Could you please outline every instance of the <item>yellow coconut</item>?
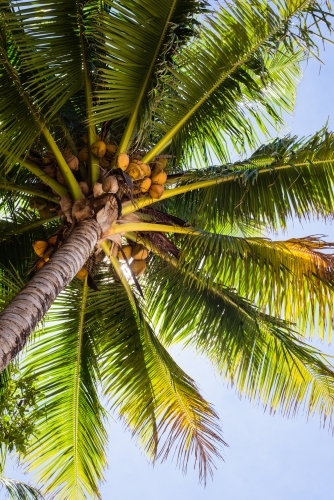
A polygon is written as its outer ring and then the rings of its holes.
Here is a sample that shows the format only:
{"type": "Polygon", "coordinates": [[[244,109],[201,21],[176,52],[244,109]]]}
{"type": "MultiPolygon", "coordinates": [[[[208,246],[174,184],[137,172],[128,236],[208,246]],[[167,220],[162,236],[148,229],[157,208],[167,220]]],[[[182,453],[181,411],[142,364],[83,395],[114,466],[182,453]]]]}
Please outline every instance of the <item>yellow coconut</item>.
{"type": "Polygon", "coordinates": [[[149,188],[149,193],[151,197],[155,199],[159,199],[162,195],[164,191],[164,187],[162,185],[156,184],[152,184],[150,190],[149,188]]]}
{"type": "Polygon", "coordinates": [[[145,177],[150,177],[151,175],[151,169],[149,165],[145,163],[140,163],[139,166],[145,177]]]}
{"type": "Polygon", "coordinates": [[[87,269],[83,268],[81,270],[80,269],[76,275],[77,278],[81,280],[84,280],[88,274],[88,273],[87,269]]]}
{"type": "Polygon", "coordinates": [[[37,263],[36,267],[37,272],[39,270],[44,266],[46,262],[44,260],[41,260],[37,263]]]}
{"type": "Polygon", "coordinates": [[[102,141],[96,141],[91,145],[91,149],[92,153],[98,157],[102,157],[105,155],[106,151],[106,144],[102,141]]]}
{"type": "Polygon", "coordinates": [[[137,165],[126,170],[126,172],[132,179],[137,180],[138,180],[144,177],[144,176],[139,166],[137,165]]]}
{"type": "Polygon", "coordinates": [[[157,162],[158,161],[164,170],[165,166],[166,168],[167,162],[167,158],[158,158],[157,162]]]}
{"type": "Polygon", "coordinates": [[[35,252],[39,257],[43,257],[45,253],[49,246],[48,242],[47,241],[43,241],[37,240],[39,241],[35,241],[32,245],[35,252]]]}
{"type": "Polygon", "coordinates": [[[166,182],[167,178],[167,174],[163,171],[156,173],[158,172],[154,171],[153,172],[151,176],[152,183],[162,185],[166,182]]]}
{"type": "Polygon", "coordinates": [[[87,162],[88,160],[88,148],[86,147],[84,147],[79,151],[78,156],[78,157],[81,162],[87,162]]]}
{"type": "Polygon", "coordinates": [[[148,256],[148,251],[143,245],[139,244],[138,244],[134,246],[132,250],[132,258],[135,260],[145,260],[148,256]]]}
{"type": "Polygon", "coordinates": [[[111,155],[114,155],[116,153],[118,146],[114,144],[107,144],[106,147],[107,152],[111,155]]]}
{"type": "Polygon", "coordinates": [[[146,177],[141,181],[140,185],[140,189],[141,193],[147,193],[149,190],[151,186],[151,181],[150,177],[146,177]]]}
{"type": "Polygon", "coordinates": [[[128,167],[130,162],[128,154],[122,153],[118,155],[116,159],[116,165],[119,169],[120,168],[125,171],[128,167]]]}
{"type": "MultiPolygon", "coordinates": [[[[132,254],[132,249],[131,245],[125,245],[121,247],[124,253],[127,260],[128,260],[131,258],[132,254]]],[[[121,251],[119,251],[117,255],[118,259],[121,261],[125,262],[124,257],[121,251]]]]}
{"type": "Polygon", "coordinates": [[[133,260],[130,265],[130,267],[135,276],[139,277],[145,272],[147,265],[145,261],[146,260],[133,260]]]}

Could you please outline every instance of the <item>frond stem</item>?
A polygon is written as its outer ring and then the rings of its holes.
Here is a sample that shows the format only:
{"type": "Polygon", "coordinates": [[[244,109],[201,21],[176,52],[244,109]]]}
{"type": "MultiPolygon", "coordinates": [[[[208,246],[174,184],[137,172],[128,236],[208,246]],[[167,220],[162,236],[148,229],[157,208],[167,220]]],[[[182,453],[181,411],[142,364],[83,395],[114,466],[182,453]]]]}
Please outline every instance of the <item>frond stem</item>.
{"type": "Polygon", "coordinates": [[[46,192],[34,190],[33,188],[29,188],[25,186],[20,186],[16,184],[10,183],[0,183],[0,189],[2,189],[8,191],[15,191],[28,194],[33,196],[37,196],[53,202],[58,204],[59,202],[59,198],[55,197],[52,195],[46,192]]]}
{"type": "Polygon", "coordinates": [[[73,421],[73,443],[74,447],[73,454],[73,459],[75,470],[75,481],[78,482],[79,473],[78,468],[78,445],[79,447],[78,439],[79,429],[78,431],[79,409],[80,379],[81,365],[81,359],[83,346],[83,342],[84,326],[86,306],[87,302],[88,291],[87,276],[83,282],[82,293],[82,297],[80,307],[79,320],[78,337],[77,356],[76,361],[74,383],[74,398],[73,421]]]}
{"type": "Polygon", "coordinates": [[[93,124],[93,112],[92,89],[86,46],[85,36],[83,22],[84,13],[82,3],[76,2],[78,17],[79,34],[80,38],[81,49],[83,69],[84,81],[85,96],[87,120],[87,126],[88,144],[87,142],[88,152],[89,178],[90,185],[93,186],[99,177],[99,165],[96,157],[91,150],[91,146],[96,140],[95,126],[93,124]]]}
{"type": "Polygon", "coordinates": [[[58,214],[50,217],[43,219],[42,218],[30,224],[25,225],[20,227],[17,227],[11,231],[1,235],[0,240],[4,240],[11,236],[21,234],[27,231],[29,231],[35,228],[53,221],[59,218],[58,214]]]}
{"type": "MultiPolygon", "coordinates": [[[[249,176],[250,169],[248,170],[240,170],[224,176],[216,176],[212,178],[198,181],[176,187],[172,189],[166,189],[159,199],[154,199],[149,196],[143,197],[135,200],[135,203],[128,201],[123,204],[122,209],[122,215],[124,216],[137,211],[147,206],[184,193],[199,189],[204,189],[215,185],[242,179],[242,178],[246,172],[249,176]]],[[[254,169],[254,173],[257,175],[268,174],[272,174],[279,170],[285,170],[289,168],[304,167],[309,167],[311,163],[314,165],[319,164],[334,163],[334,159],[321,160],[301,162],[302,163],[287,164],[276,166],[272,168],[254,169]]]]}

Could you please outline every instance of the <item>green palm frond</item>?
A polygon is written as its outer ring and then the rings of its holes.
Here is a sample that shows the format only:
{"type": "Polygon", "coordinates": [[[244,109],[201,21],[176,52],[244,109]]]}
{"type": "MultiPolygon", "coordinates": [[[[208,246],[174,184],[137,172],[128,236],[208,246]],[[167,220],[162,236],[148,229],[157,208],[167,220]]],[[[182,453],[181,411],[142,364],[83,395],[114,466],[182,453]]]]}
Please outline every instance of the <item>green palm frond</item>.
{"type": "Polygon", "coordinates": [[[321,5],[303,0],[279,1],[273,5],[269,2],[240,0],[233,3],[233,7],[227,5],[208,19],[197,40],[175,57],[175,68],[170,69],[172,77],[167,83],[170,89],[162,94],[155,111],[156,124],[165,134],[145,156],[143,161],[150,161],[165,148],[173,140],[177,153],[188,144],[188,148],[213,146],[217,146],[224,130],[228,133],[234,143],[243,143],[246,137],[250,145],[255,143],[251,125],[247,120],[243,106],[247,107],[249,116],[256,116],[258,122],[262,127],[259,109],[253,109],[257,102],[263,108],[274,121],[279,121],[279,117],[273,105],[270,86],[274,85],[274,92],[283,91],[283,97],[279,98],[280,107],[290,106],[298,69],[292,69],[293,64],[280,81],[273,82],[267,74],[265,63],[275,55],[279,49],[287,58],[293,54],[298,67],[298,57],[295,57],[295,31],[306,44],[310,43],[308,34],[303,36],[303,29],[298,29],[298,17],[302,18],[301,25],[305,24],[305,10],[322,12],[321,5]]]}
{"type": "Polygon", "coordinates": [[[195,0],[167,0],[161,3],[159,0],[123,2],[107,0],[104,4],[104,10],[96,12],[92,17],[92,25],[89,40],[100,53],[99,69],[99,86],[97,90],[98,105],[94,111],[94,119],[96,123],[106,120],[131,116],[127,138],[123,139],[121,149],[126,149],[136,123],[139,110],[143,111],[140,121],[144,120],[148,104],[148,97],[160,72],[164,72],[166,60],[169,60],[174,53],[189,37],[192,33],[195,22],[194,15],[204,11],[206,2],[195,0]]]}
{"type": "Polygon", "coordinates": [[[20,272],[21,276],[27,277],[29,272],[37,258],[33,250],[32,243],[37,240],[44,240],[56,233],[59,226],[59,219],[53,216],[48,219],[40,219],[32,210],[17,210],[14,217],[6,218],[0,221],[0,269],[7,269],[11,266],[20,272]]]}
{"type": "Polygon", "coordinates": [[[179,261],[179,267],[190,273],[199,273],[205,283],[209,285],[219,284],[236,289],[242,295],[255,302],[261,309],[279,317],[283,316],[286,320],[298,324],[306,336],[314,334],[314,329],[309,330],[310,325],[317,325],[316,335],[322,338],[327,330],[330,339],[331,332],[327,327],[331,324],[333,313],[334,271],[334,256],[323,252],[333,249],[334,243],[327,243],[315,237],[277,241],[261,238],[240,238],[231,236],[208,234],[182,237],[179,243],[181,250],[179,261]]]}
{"type": "Polygon", "coordinates": [[[194,346],[200,353],[205,354],[228,383],[236,387],[239,392],[255,402],[260,402],[272,411],[278,410],[287,416],[293,416],[300,410],[306,409],[309,414],[317,413],[331,426],[334,409],[334,397],[333,368],[321,352],[304,343],[299,336],[287,322],[260,312],[257,308],[234,291],[215,284],[209,285],[199,273],[190,275],[183,269],[165,262],[150,267],[149,285],[146,290],[146,299],[159,324],[160,331],[168,344],[181,341],[194,346]]]}
{"type": "Polygon", "coordinates": [[[212,474],[214,456],[219,456],[218,446],[223,444],[217,422],[217,416],[211,406],[201,397],[193,380],[183,372],[167,352],[156,336],[148,320],[142,311],[144,304],[140,305],[132,294],[112,285],[105,289],[106,295],[100,305],[104,310],[105,320],[101,334],[103,340],[102,349],[102,370],[106,393],[121,417],[139,439],[153,459],[162,457],[163,461],[172,451],[177,458],[178,465],[186,472],[188,460],[193,457],[198,467],[200,478],[205,481],[207,474],[212,474]]]}
{"type": "Polygon", "coordinates": [[[248,159],[219,167],[211,167],[199,171],[185,172],[179,176],[171,177],[171,190],[165,190],[160,200],[168,199],[172,194],[177,195],[168,201],[166,208],[174,214],[186,213],[189,222],[203,229],[211,231],[220,231],[224,222],[228,221],[232,224],[251,219],[274,229],[285,228],[288,221],[295,217],[301,220],[309,220],[312,216],[329,217],[333,212],[334,158],[334,134],[323,129],[311,137],[303,140],[288,136],[271,142],[262,146],[248,159]]]}
{"type": "Polygon", "coordinates": [[[6,489],[8,496],[4,497],[12,500],[43,500],[44,497],[42,495],[38,490],[26,483],[12,479],[6,477],[0,474],[0,487],[2,491],[6,489]]]}
{"type": "Polygon", "coordinates": [[[57,499],[72,498],[81,499],[88,498],[100,498],[98,484],[103,478],[103,470],[106,463],[105,448],[107,439],[104,424],[105,413],[99,401],[98,391],[99,371],[97,363],[98,354],[96,348],[97,340],[94,334],[94,329],[86,312],[88,290],[86,282],[82,287],[74,283],[58,297],[49,313],[47,325],[39,331],[35,341],[29,348],[24,363],[28,374],[32,369],[41,394],[40,407],[42,415],[37,423],[37,435],[27,454],[30,469],[34,470],[46,492],[57,491],[57,499]]]}

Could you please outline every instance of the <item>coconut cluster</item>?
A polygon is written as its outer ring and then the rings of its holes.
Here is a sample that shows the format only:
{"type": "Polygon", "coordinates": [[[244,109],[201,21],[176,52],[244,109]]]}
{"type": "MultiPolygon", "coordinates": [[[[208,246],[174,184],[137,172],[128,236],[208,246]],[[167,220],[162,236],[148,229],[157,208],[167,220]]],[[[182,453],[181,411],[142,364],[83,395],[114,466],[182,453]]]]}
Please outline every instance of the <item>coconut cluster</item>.
{"type": "Polygon", "coordinates": [[[149,253],[146,247],[140,244],[132,245],[127,244],[122,246],[117,255],[118,259],[122,262],[126,262],[129,266],[132,272],[136,277],[140,277],[145,271],[147,266],[146,261],[149,253]]]}
{"type": "MultiPolygon", "coordinates": [[[[40,212],[41,217],[47,217],[56,212],[64,217],[66,227],[91,217],[95,216],[102,230],[102,237],[107,237],[106,234],[111,225],[119,216],[121,203],[134,197],[149,196],[158,200],[163,194],[167,176],[165,169],[167,162],[166,158],[156,157],[154,161],[147,163],[143,162],[137,151],[131,155],[124,153],[119,153],[117,144],[109,144],[97,136],[95,142],[89,146],[87,133],[82,138],[83,147],[78,152],[73,146],[74,151],[68,147],[60,151],[68,166],[73,173],[85,198],[73,202],[69,195],[62,196],[59,202],[49,201],[36,196],[30,200],[30,206],[40,212]],[[98,180],[92,187],[87,184],[87,164],[92,154],[95,165],[98,161],[100,168],[100,176],[98,180]]],[[[131,245],[123,245],[118,255],[121,262],[125,258],[134,276],[140,276],[145,272],[148,250],[142,245],[131,245]]],[[[67,185],[56,159],[52,153],[48,152],[44,157],[40,156],[35,158],[35,162],[49,176],[57,180],[60,185],[67,185]]],[[[37,271],[45,264],[57,249],[50,241],[34,243],[34,249],[40,259],[34,267],[37,271]]],[[[86,278],[88,271],[83,267],[76,276],[81,279],[86,278]]],[[[66,240],[66,228],[61,239],[66,240]]],[[[41,190],[52,190],[45,185],[41,190]]]]}

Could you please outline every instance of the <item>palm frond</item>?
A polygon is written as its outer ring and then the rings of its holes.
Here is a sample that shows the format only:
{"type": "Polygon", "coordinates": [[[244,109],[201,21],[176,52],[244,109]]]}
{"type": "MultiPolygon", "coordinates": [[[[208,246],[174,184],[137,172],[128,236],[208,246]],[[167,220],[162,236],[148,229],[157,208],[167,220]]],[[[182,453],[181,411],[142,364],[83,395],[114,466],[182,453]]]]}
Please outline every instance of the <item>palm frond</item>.
{"type": "MultiPolygon", "coordinates": [[[[322,11],[321,6],[312,2],[290,0],[275,2],[275,6],[269,2],[240,0],[221,8],[216,14],[208,19],[197,40],[175,58],[175,67],[170,69],[171,77],[164,85],[170,89],[160,97],[155,110],[156,127],[165,134],[144,157],[143,161],[150,161],[158,154],[173,140],[175,151],[180,154],[182,145],[184,156],[184,148],[204,150],[209,146],[217,149],[216,153],[221,157],[224,152],[219,145],[220,140],[224,131],[236,145],[239,141],[242,146],[246,136],[249,144],[254,145],[254,136],[249,118],[255,115],[258,123],[265,129],[265,125],[261,118],[261,106],[274,122],[279,122],[280,118],[273,104],[278,100],[281,107],[290,107],[293,96],[300,59],[295,43],[295,30],[307,45],[310,41],[306,30],[298,29],[298,18],[302,18],[301,24],[308,23],[305,19],[305,11],[322,11]],[[285,55],[286,60],[291,59],[291,66],[282,79],[273,79],[267,75],[266,63],[275,56],[278,51],[285,55]],[[275,91],[271,95],[271,85],[275,91]],[[283,98],[277,94],[283,92],[283,98]],[[297,67],[293,68],[293,60],[297,67]],[[275,92],[278,96],[273,99],[275,92]]],[[[220,161],[226,161],[225,154],[220,161]]]]}
{"type": "Polygon", "coordinates": [[[38,432],[35,440],[28,451],[26,459],[46,492],[56,491],[58,499],[73,498],[81,499],[88,498],[100,498],[98,484],[103,478],[103,469],[106,463],[105,450],[107,436],[104,426],[105,413],[99,401],[98,392],[99,369],[97,363],[96,337],[89,318],[86,314],[87,296],[87,283],[81,287],[73,282],[58,298],[52,307],[48,316],[46,326],[39,331],[33,344],[29,348],[23,364],[28,374],[32,369],[41,394],[40,407],[42,414],[36,426],[38,432]]]}
{"type": "Polygon", "coordinates": [[[274,229],[286,227],[288,221],[295,217],[301,220],[309,220],[312,216],[330,218],[333,212],[334,158],[334,134],[322,129],[310,138],[302,139],[288,136],[263,145],[246,160],[217,167],[211,167],[198,171],[186,172],[174,181],[171,175],[171,191],[166,190],[161,199],[166,199],[173,193],[183,195],[172,197],[166,206],[169,211],[179,215],[185,213],[189,222],[203,229],[211,231],[220,231],[223,224],[228,221],[232,224],[251,219],[274,229]]]}
{"type": "Polygon", "coordinates": [[[8,495],[7,499],[16,500],[43,500],[44,497],[42,495],[39,491],[30,485],[23,482],[8,478],[0,474],[0,486],[1,490],[6,490],[8,495]]]}
{"type": "Polygon", "coordinates": [[[162,3],[157,0],[151,0],[143,3],[137,0],[130,3],[108,1],[104,2],[104,11],[97,10],[92,17],[92,25],[89,39],[91,44],[100,54],[100,60],[95,62],[98,66],[100,84],[97,89],[98,106],[94,109],[94,119],[97,123],[106,120],[127,117],[132,113],[133,123],[129,132],[130,136],[126,141],[130,139],[140,108],[143,121],[147,108],[149,95],[155,83],[159,73],[164,71],[165,61],[191,36],[195,22],[194,16],[206,9],[206,2],[195,0],[167,0],[162,3]]]}
{"type": "Polygon", "coordinates": [[[146,299],[158,322],[161,334],[168,344],[181,341],[193,346],[201,353],[207,356],[227,382],[252,401],[261,403],[272,411],[279,411],[289,417],[304,409],[308,414],[319,413],[324,422],[332,425],[334,406],[333,368],[322,353],[303,342],[298,334],[289,323],[263,313],[233,290],[214,284],[210,286],[200,274],[190,275],[182,269],[164,262],[150,267],[149,285],[146,290],[146,299]]]}
{"type": "Polygon", "coordinates": [[[205,283],[209,285],[220,284],[226,287],[231,287],[269,313],[297,324],[305,336],[316,335],[323,339],[326,330],[331,339],[331,329],[327,327],[331,325],[333,313],[334,271],[334,255],[323,252],[333,249],[334,243],[327,243],[315,237],[277,241],[261,238],[245,238],[204,233],[198,236],[184,236],[179,241],[181,251],[178,265],[189,273],[200,274],[205,283]]]}
{"type": "Polygon", "coordinates": [[[223,443],[217,423],[217,416],[211,406],[201,397],[193,380],[184,373],[173,360],[159,341],[147,319],[139,306],[133,309],[126,291],[112,285],[108,287],[107,300],[102,301],[105,320],[101,334],[103,341],[102,371],[106,392],[121,417],[138,437],[153,459],[161,457],[165,460],[173,449],[179,465],[185,472],[189,459],[193,457],[198,466],[200,478],[205,480],[208,473],[212,474],[213,456],[220,456],[217,447],[223,443]]]}

